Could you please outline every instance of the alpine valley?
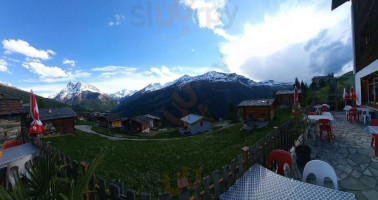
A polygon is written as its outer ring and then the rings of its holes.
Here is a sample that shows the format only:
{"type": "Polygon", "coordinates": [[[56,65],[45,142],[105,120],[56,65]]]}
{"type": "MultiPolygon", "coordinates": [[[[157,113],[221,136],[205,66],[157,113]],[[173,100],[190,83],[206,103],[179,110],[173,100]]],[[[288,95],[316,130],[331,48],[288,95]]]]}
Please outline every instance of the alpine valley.
{"type": "Polygon", "coordinates": [[[222,73],[213,71],[197,76],[191,76],[185,75],[174,81],[163,84],[155,83],[149,85],[138,91],[133,91],[125,89],[112,94],[107,94],[101,91],[92,85],[80,82],[69,82],[66,87],[52,98],[58,101],[70,105],[78,112],[86,111],[115,112],[127,117],[131,117],[140,114],[151,114],[163,117],[170,123],[174,123],[181,117],[189,113],[207,114],[214,118],[227,118],[230,104],[237,105],[241,100],[252,98],[271,98],[276,90],[288,89],[292,87],[292,83],[284,83],[271,80],[259,82],[256,82],[243,76],[233,73],[222,73]]]}

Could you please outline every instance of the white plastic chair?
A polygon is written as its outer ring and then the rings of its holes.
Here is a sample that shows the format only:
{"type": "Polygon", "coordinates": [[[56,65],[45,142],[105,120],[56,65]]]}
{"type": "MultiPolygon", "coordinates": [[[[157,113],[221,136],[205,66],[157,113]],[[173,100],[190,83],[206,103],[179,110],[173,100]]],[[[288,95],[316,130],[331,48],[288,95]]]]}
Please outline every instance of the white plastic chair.
{"type": "Polygon", "coordinates": [[[334,185],[334,187],[337,191],[338,190],[338,186],[337,177],[335,172],[331,165],[323,161],[319,160],[313,160],[309,162],[308,162],[305,167],[303,171],[303,176],[302,181],[305,182],[306,182],[307,178],[308,175],[312,173],[313,174],[316,176],[316,185],[323,186],[324,188],[324,179],[327,177],[331,179],[334,185]]]}
{"type": "Polygon", "coordinates": [[[27,176],[29,176],[25,167],[25,166],[29,160],[30,161],[32,157],[32,155],[29,155],[25,157],[9,163],[7,166],[6,177],[7,187],[8,189],[8,184],[12,184],[12,188],[14,188],[15,182],[15,177],[13,176],[13,172],[16,170],[20,174],[27,176]]]}
{"type": "Polygon", "coordinates": [[[368,110],[364,109],[362,111],[362,115],[364,122],[365,125],[366,123],[366,122],[367,117],[369,121],[371,121],[371,117],[368,110]]]}

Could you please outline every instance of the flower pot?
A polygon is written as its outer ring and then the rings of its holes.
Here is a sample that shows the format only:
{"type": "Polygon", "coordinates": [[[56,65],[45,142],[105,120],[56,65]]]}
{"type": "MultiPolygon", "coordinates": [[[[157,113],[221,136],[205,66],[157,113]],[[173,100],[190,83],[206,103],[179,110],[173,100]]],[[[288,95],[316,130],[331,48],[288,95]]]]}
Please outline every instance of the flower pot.
{"type": "Polygon", "coordinates": [[[295,146],[295,150],[297,159],[297,163],[301,168],[305,168],[304,167],[311,159],[310,160],[311,148],[309,146],[305,145],[300,145],[296,147],[295,146]]]}

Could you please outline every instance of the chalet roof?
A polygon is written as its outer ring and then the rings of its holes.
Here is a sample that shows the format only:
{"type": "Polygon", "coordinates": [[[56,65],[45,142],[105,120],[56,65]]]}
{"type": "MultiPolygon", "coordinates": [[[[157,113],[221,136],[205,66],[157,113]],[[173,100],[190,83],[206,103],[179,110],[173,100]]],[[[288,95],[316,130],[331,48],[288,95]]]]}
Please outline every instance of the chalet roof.
{"type": "MultiPolygon", "coordinates": [[[[276,95],[281,95],[290,94],[294,94],[294,90],[278,90],[280,91],[276,91],[276,95]]],[[[298,91],[298,94],[302,93],[301,89],[296,90],[298,91]]]]}
{"type": "Polygon", "coordinates": [[[107,113],[109,114],[105,114],[103,117],[109,121],[123,120],[121,119],[123,118],[119,115],[114,113],[107,113]]]}
{"type": "Polygon", "coordinates": [[[183,121],[189,124],[192,124],[203,118],[203,116],[198,115],[194,114],[190,114],[186,116],[182,118],[181,117],[181,121],[183,121]]]}
{"type": "Polygon", "coordinates": [[[145,116],[145,117],[156,120],[160,120],[160,118],[149,114],[147,114],[143,116],[145,116]]]}
{"type": "Polygon", "coordinates": [[[25,113],[23,106],[20,100],[18,99],[0,99],[0,116],[10,115],[15,114],[20,114],[25,113]]]}
{"type": "Polygon", "coordinates": [[[134,117],[131,119],[137,122],[142,124],[145,123],[150,122],[150,119],[148,117],[141,115],[139,115],[134,117]]]}
{"type": "Polygon", "coordinates": [[[66,118],[76,117],[77,115],[75,111],[71,108],[65,107],[67,108],[57,108],[43,109],[39,109],[40,120],[42,121],[49,120],[57,119],[66,118]],[[51,110],[51,112],[48,111],[51,110]]]}
{"type": "Polygon", "coordinates": [[[238,107],[253,106],[259,107],[260,106],[270,106],[274,103],[275,99],[253,99],[249,100],[245,100],[238,104],[238,107]]]}
{"type": "Polygon", "coordinates": [[[350,0],[332,0],[332,3],[331,10],[334,10],[335,9],[346,2],[350,0]]]}

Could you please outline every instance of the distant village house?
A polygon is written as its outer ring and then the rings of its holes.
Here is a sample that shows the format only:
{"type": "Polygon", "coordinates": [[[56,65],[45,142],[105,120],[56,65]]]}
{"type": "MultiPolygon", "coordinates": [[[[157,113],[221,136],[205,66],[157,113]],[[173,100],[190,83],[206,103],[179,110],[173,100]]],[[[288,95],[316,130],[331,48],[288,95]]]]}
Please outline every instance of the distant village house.
{"type": "Polygon", "coordinates": [[[211,121],[213,121],[212,119],[202,116],[194,114],[190,114],[180,119],[183,125],[183,128],[178,131],[183,134],[196,134],[204,132],[208,132],[211,131],[211,121]]]}
{"type": "Polygon", "coordinates": [[[144,116],[150,119],[150,128],[159,127],[160,123],[160,118],[149,114],[148,114],[144,115],[144,116]]]}
{"type": "Polygon", "coordinates": [[[120,115],[112,113],[109,113],[99,117],[100,125],[104,127],[105,127],[115,128],[122,127],[122,117],[120,115]]]}
{"type": "Polygon", "coordinates": [[[77,115],[77,119],[80,120],[86,120],[90,119],[90,113],[88,112],[84,112],[82,113],[78,113],[77,115]]]}
{"type": "Polygon", "coordinates": [[[151,119],[147,117],[142,115],[139,115],[132,118],[126,119],[123,121],[123,125],[128,131],[135,132],[149,132],[150,130],[150,125],[151,119]]]}
{"type": "Polygon", "coordinates": [[[70,108],[50,108],[48,109],[39,109],[40,120],[41,120],[45,127],[46,128],[45,132],[52,132],[58,134],[74,134],[75,132],[74,121],[77,116],[77,114],[70,108]]]}
{"type": "MultiPolygon", "coordinates": [[[[279,105],[288,104],[292,104],[294,101],[294,90],[279,90],[281,91],[276,91],[276,93],[275,94],[279,105]]],[[[299,88],[298,91],[298,98],[299,102],[303,102],[303,97],[302,92],[299,88]]]]}
{"type": "Polygon", "coordinates": [[[266,121],[272,121],[276,114],[276,103],[275,99],[254,99],[252,100],[245,100],[238,104],[238,108],[243,110],[242,111],[242,116],[244,120],[261,121],[261,122],[266,121]]]}

